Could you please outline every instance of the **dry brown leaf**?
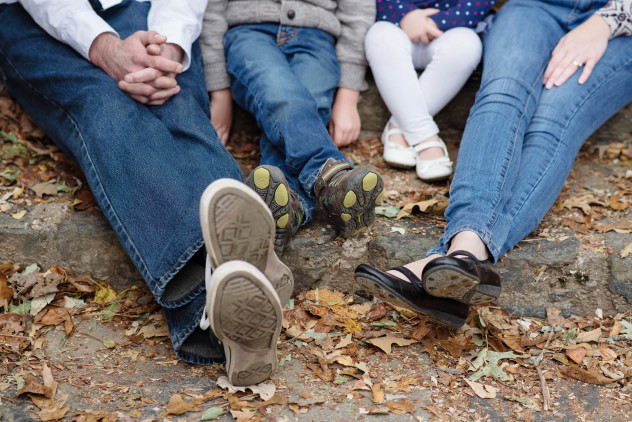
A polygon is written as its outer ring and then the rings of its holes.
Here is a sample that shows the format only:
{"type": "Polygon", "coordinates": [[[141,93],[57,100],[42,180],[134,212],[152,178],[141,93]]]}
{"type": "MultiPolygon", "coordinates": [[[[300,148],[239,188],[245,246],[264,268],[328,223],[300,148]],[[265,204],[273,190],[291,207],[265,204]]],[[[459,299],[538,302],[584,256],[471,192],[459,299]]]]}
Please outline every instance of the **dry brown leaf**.
{"type": "Polygon", "coordinates": [[[471,349],[476,346],[470,342],[471,337],[464,337],[453,337],[443,340],[438,343],[440,347],[446,350],[450,355],[456,359],[459,359],[463,354],[463,352],[471,349]]]}
{"type": "Polygon", "coordinates": [[[418,202],[408,203],[401,209],[396,218],[398,220],[406,216],[411,215],[415,207],[419,208],[420,212],[425,212],[431,207],[439,203],[439,200],[434,199],[427,200],[418,202]]]}
{"type": "Polygon", "coordinates": [[[372,398],[374,403],[380,403],[384,401],[385,399],[385,394],[380,385],[380,384],[377,383],[373,385],[371,389],[372,393],[372,398]]]}
{"type": "Polygon", "coordinates": [[[596,329],[586,332],[583,331],[579,333],[575,339],[576,343],[597,342],[601,337],[601,328],[596,328],[596,329]]]}
{"type": "Polygon", "coordinates": [[[352,343],[352,334],[347,334],[347,335],[341,338],[339,343],[335,346],[335,349],[340,349],[346,347],[352,343]]]}
{"type": "Polygon", "coordinates": [[[632,252],[632,241],[631,243],[624,247],[620,254],[621,258],[625,258],[629,256],[632,252]]]}
{"type": "Polygon", "coordinates": [[[25,374],[23,377],[25,382],[24,386],[17,392],[15,396],[17,397],[23,394],[27,394],[29,393],[33,394],[42,395],[47,398],[51,399],[53,392],[50,387],[45,386],[40,383],[33,375],[29,374],[25,374]]]}
{"type": "Polygon", "coordinates": [[[55,395],[57,387],[57,384],[53,377],[52,372],[49,366],[45,363],[44,363],[42,371],[42,376],[44,384],[44,386],[50,389],[51,391],[51,397],[52,399],[55,395]]]}
{"type": "Polygon", "coordinates": [[[48,180],[50,181],[38,183],[29,189],[33,190],[38,197],[41,198],[45,195],[53,196],[57,196],[57,188],[55,180],[48,180]]]}
{"type": "Polygon", "coordinates": [[[402,400],[391,402],[386,403],[392,413],[399,414],[403,414],[407,413],[414,414],[415,410],[415,406],[408,400],[402,399],[402,400]]]}
{"type": "Polygon", "coordinates": [[[601,356],[604,361],[611,361],[616,359],[618,354],[609,348],[603,345],[599,345],[598,348],[599,351],[601,356]]]}
{"type": "Polygon", "coordinates": [[[472,389],[477,396],[481,398],[487,399],[496,397],[497,389],[491,386],[482,384],[474,381],[471,381],[464,377],[464,380],[472,389]]]}
{"type": "Polygon", "coordinates": [[[610,331],[609,336],[610,337],[618,335],[622,330],[624,327],[619,321],[615,321],[610,331]]]}
{"type": "Polygon", "coordinates": [[[306,298],[314,302],[326,305],[340,305],[344,304],[344,297],[342,293],[333,291],[326,289],[317,289],[309,291],[305,294],[306,298]]]}
{"type": "Polygon", "coordinates": [[[604,385],[611,384],[617,381],[612,379],[595,372],[591,372],[584,370],[580,368],[570,366],[566,366],[559,369],[562,375],[584,382],[597,385],[604,385]]]}
{"type": "Polygon", "coordinates": [[[387,355],[391,353],[392,344],[396,344],[400,346],[407,346],[414,343],[419,342],[416,340],[405,339],[389,335],[379,338],[369,339],[368,342],[378,347],[386,353],[387,355]]]}
{"type": "Polygon", "coordinates": [[[0,306],[3,307],[5,312],[9,311],[8,310],[8,306],[12,298],[14,291],[11,287],[8,286],[8,281],[5,275],[0,271],[0,306]]]}
{"type": "Polygon", "coordinates": [[[175,394],[170,398],[168,403],[166,407],[166,412],[161,414],[161,416],[178,415],[188,412],[195,411],[200,411],[201,407],[197,404],[195,400],[189,402],[185,402],[180,394],[175,394]]]}
{"type": "Polygon", "coordinates": [[[271,405],[286,405],[288,401],[287,397],[284,395],[280,394],[276,394],[271,398],[263,402],[257,407],[257,411],[265,415],[266,413],[266,408],[271,405]]]}
{"type": "Polygon", "coordinates": [[[329,360],[330,364],[332,362],[336,362],[349,367],[353,367],[355,364],[353,360],[350,356],[346,355],[341,355],[343,356],[336,356],[330,359],[329,360]]]}
{"type": "Polygon", "coordinates": [[[565,350],[564,354],[573,361],[578,364],[581,364],[583,360],[586,355],[587,350],[583,347],[579,347],[574,349],[569,350],[565,350]]]}

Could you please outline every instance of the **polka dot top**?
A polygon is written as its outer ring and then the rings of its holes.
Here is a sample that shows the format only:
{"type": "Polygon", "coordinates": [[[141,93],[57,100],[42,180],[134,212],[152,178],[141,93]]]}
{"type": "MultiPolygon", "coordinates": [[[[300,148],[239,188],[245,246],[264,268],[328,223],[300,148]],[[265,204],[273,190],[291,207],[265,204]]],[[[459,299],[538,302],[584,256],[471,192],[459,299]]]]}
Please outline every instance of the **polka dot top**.
{"type": "Polygon", "coordinates": [[[418,9],[432,8],[439,9],[440,12],[430,17],[436,22],[440,30],[444,31],[456,27],[475,27],[487,14],[495,3],[495,0],[438,0],[434,1],[430,0],[376,0],[377,10],[377,21],[383,20],[391,22],[397,25],[405,15],[411,11],[418,9]]]}

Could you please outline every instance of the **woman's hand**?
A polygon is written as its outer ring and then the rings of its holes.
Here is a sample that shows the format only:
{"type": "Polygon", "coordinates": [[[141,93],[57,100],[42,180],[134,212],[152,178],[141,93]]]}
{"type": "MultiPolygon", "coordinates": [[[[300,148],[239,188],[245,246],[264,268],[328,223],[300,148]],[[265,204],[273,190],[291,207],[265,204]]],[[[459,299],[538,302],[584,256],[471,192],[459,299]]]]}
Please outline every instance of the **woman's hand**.
{"type": "Polygon", "coordinates": [[[610,28],[603,18],[597,15],[593,16],[561,38],[551,55],[551,59],[544,74],[543,84],[549,89],[555,86],[560,86],[566,82],[568,78],[583,66],[583,71],[578,80],[579,84],[585,83],[597,63],[605,52],[611,33],[610,28]]]}
{"type": "Polygon", "coordinates": [[[406,14],[400,22],[400,27],[406,34],[412,42],[420,42],[427,44],[444,33],[440,30],[439,30],[436,23],[429,17],[439,12],[439,10],[430,8],[428,9],[417,9],[406,14]]]}

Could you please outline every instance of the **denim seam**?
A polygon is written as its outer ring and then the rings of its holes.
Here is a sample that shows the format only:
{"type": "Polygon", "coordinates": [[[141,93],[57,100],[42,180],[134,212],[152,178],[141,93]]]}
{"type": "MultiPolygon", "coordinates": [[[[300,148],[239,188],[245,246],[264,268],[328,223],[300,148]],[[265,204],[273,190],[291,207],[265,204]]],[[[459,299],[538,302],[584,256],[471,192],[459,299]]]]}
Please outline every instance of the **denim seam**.
{"type": "MultiPolygon", "coordinates": [[[[560,135],[560,140],[568,130],[570,123],[573,118],[577,113],[583,104],[591,98],[594,92],[599,88],[608,80],[610,75],[616,73],[622,68],[624,68],[632,62],[632,58],[627,61],[620,66],[612,69],[612,71],[606,75],[604,75],[602,82],[598,83],[591,91],[586,93],[585,97],[578,103],[570,117],[568,118],[567,122],[560,135]]],[[[513,219],[520,211],[542,179],[541,176],[537,182],[530,190],[520,206],[516,211],[511,217],[513,219]]],[[[559,153],[561,145],[560,145],[559,141],[553,158],[559,153]]],[[[543,171],[545,172],[547,171],[551,164],[543,171]]],[[[554,161],[552,158],[551,163],[554,161]]]]}
{"type": "MultiPolygon", "coordinates": [[[[492,228],[497,221],[499,214],[498,209],[502,196],[502,192],[507,180],[507,170],[511,161],[514,156],[519,127],[526,114],[526,111],[534,93],[536,84],[537,84],[541,81],[539,76],[535,78],[525,102],[524,106],[514,131],[514,136],[512,140],[512,148],[507,161],[505,161],[505,166],[503,170],[503,178],[499,187],[497,200],[492,207],[493,211],[488,227],[492,228]]],[[[544,64],[538,74],[540,75],[545,71],[546,64],[544,64]]]]}
{"type": "MultiPolygon", "coordinates": [[[[83,136],[72,116],[66,109],[51,99],[38,89],[31,84],[12,63],[2,51],[0,51],[4,58],[6,63],[10,65],[13,70],[22,80],[24,84],[51,104],[63,112],[73,128],[77,133],[79,137],[83,154],[89,158],[91,158],[86,154],[85,141],[83,136]]],[[[143,275],[151,275],[147,268],[146,264],[139,254],[132,242],[129,240],[129,236],[122,226],[118,217],[114,211],[107,196],[102,192],[102,197],[104,200],[107,209],[102,211],[106,214],[113,216],[112,221],[115,221],[125,238],[125,243],[129,245],[135,256],[142,265],[143,267],[140,271],[146,273],[143,275]]],[[[97,188],[103,192],[102,184],[98,176],[97,177],[97,188]]],[[[91,171],[96,175],[95,169],[91,159],[88,159],[91,171]]]]}
{"type": "Polygon", "coordinates": [[[169,281],[174,277],[176,273],[180,271],[188,261],[204,244],[203,238],[200,238],[191,246],[178,258],[177,263],[173,266],[158,280],[160,289],[163,291],[169,281]]]}

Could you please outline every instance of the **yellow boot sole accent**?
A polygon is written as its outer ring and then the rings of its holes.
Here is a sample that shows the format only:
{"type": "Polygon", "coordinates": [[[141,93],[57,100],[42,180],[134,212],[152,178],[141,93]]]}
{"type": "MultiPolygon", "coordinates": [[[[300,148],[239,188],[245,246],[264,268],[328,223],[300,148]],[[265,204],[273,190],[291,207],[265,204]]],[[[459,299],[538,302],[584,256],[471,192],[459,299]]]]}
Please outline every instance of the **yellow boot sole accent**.
{"type": "Polygon", "coordinates": [[[356,195],[353,191],[349,191],[346,195],[343,202],[343,206],[347,208],[351,207],[356,203],[357,199],[356,195]]]}
{"type": "Polygon", "coordinates": [[[276,223],[279,228],[283,229],[286,227],[289,220],[289,214],[285,214],[279,218],[276,223]]]}
{"type": "Polygon", "coordinates": [[[376,186],[378,182],[378,177],[376,173],[371,172],[366,175],[363,179],[362,184],[363,186],[363,190],[366,192],[373,190],[376,186]]]}
{"type": "Polygon", "coordinates": [[[351,215],[350,214],[342,213],[340,216],[343,222],[347,222],[351,219],[351,215]]]}
{"type": "Polygon", "coordinates": [[[255,170],[253,179],[254,181],[255,186],[260,189],[265,189],[269,186],[270,180],[270,174],[268,170],[264,168],[259,168],[255,170]]]}
{"type": "Polygon", "coordinates": [[[382,201],[383,197],[383,192],[380,192],[380,193],[375,200],[375,204],[378,205],[380,205],[382,201]]]}
{"type": "Polygon", "coordinates": [[[283,206],[287,205],[287,204],[289,200],[288,190],[287,189],[284,185],[280,184],[277,188],[275,192],[275,201],[278,205],[283,206]]]}

